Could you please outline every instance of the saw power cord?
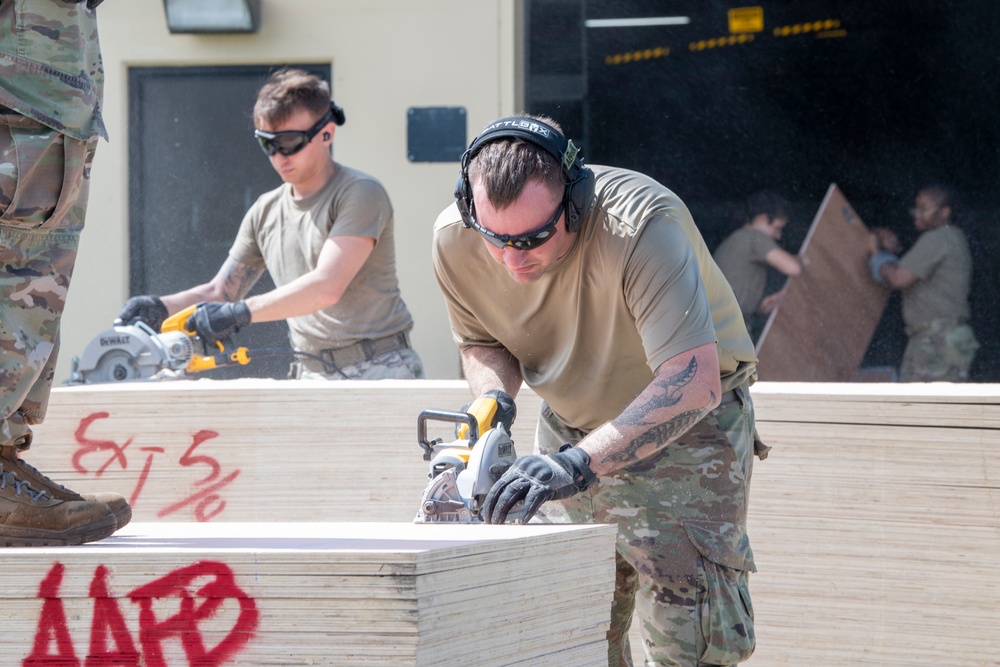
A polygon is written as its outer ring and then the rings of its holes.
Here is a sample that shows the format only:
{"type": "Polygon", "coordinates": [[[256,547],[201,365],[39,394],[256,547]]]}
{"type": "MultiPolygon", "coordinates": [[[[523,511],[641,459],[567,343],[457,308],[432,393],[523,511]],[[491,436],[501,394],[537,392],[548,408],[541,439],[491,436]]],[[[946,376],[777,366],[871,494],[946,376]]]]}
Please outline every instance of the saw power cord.
{"type": "Polygon", "coordinates": [[[344,379],[351,379],[338,365],[320,356],[295,350],[279,348],[262,348],[254,350],[248,350],[248,355],[251,359],[257,356],[288,356],[306,358],[316,361],[323,365],[324,371],[330,374],[335,374],[340,376],[344,379]]]}

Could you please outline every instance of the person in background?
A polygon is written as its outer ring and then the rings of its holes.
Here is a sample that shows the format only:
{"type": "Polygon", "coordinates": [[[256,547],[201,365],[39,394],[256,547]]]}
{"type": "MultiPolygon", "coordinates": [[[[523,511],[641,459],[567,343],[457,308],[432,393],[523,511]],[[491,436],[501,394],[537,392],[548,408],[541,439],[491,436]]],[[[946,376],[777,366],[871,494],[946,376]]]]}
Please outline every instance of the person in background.
{"type": "Polygon", "coordinates": [[[307,379],[407,379],[424,377],[422,361],[408,340],[414,321],[400,295],[395,263],[393,208],[384,187],[375,178],[334,161],[330,151],[336,127],[345,122],[344,111],[331,101],[328,83],[316,76],[298,69],[284,69],[274,73],[260,91],[254,108],[255,136],[284,184],[260,197],[247,212],[226,261],[212,281],[166,296],[143,295],[130,298],[118,316],[125,325],[143,321],[157,331],[168,316],[194,305],[198,306],[186,325],[210,345],[225,340],[253,322],[287,320],[293,349],[300,353],[300,360],[292,364],[291,377],[307,379]],[[244,298],[266,269],[277,287],[270,292],[244,298]]]}
{"type": "Polygon", "coordinates": [[[533,455],[518,457],[507,470],[493,470],[496,480],[478,513],[486,523],[503,524],[510,515],[523,523],[533,518],[560,523],[606,523],[618,525],[616,586],[609,632],[609,665],[632,665],[627,630],[637,610],[647,665],[731,665],[747,659],[756,645],[747,579],[755,568],[746,528],[752,458],[768,450],[755,436],[754,412],[748,386],[756,380],[756,358],[733,292],[713,260],[686,206],[677,195],[645,175],[623,169],[583,165],[577,148],[550,118],[516,116],[496,120],[477,137],[463,157],[455,202],[437,217],[433,239],[433,263],[472,396],[496,399],[499,418],[509,428],[516,414],[513,402],[523,381],[543,399],[533,455]]]}
{"type": "Polygon", "coordinates": [[[786,200],[771,192],[761,191],[748,198],[741,217],[742,225],[719,245],[712,255],[734,290],[748,331],[754,340],[758,338],[765,318],[776,308],[784,294],[784,289],[765,295],[769,269],[773,269],[788,277],[794,277],[802,272],[800,259],[779,246],[783,231],[789,220],[788,206],[786,200]]]}
{"type": "Polygon", "coordinates": [[[20,458],[33,444],[32,426],[45,421],[58,353],[60,327],[87,208],[91,165],[99,136],[108,139],[101,112],[104,73],[99,42],[96,9],[102,0],[0,0],[0,547],[72,545],[103,539],[128,523],[133,512],[124,497],[116,493],[79,494],[55,482],[20,458]]]}
{"type": "Polygon", "coordinates": [[[901,292],[903,321],[908,339],[900,367],[899,377],[902,382],[966,382],[979,344],[969,323],[969,296],[972,278],[972,258],[966,234],[955,223],[955,196],[947,186],[935,184],[920,188],[910,212],[919,235],[913,246],[900,258],[901,244],[893,231],[876,227],[870,236],[870,269],[875,280],[901,292]]]}

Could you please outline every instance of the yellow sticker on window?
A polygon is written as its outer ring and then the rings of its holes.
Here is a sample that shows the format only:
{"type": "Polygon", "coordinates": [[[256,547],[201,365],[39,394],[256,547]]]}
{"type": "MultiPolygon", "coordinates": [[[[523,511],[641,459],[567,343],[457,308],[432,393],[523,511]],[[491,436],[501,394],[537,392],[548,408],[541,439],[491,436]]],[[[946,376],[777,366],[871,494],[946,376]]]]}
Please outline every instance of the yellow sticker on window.
{"type": "Polygon", "coordinates": [[[755,6],[751,7],[733,8],[728,10],[728,20],[730,33],[740,33],[761,32],[764,28],[763,6],[755,6]]]}

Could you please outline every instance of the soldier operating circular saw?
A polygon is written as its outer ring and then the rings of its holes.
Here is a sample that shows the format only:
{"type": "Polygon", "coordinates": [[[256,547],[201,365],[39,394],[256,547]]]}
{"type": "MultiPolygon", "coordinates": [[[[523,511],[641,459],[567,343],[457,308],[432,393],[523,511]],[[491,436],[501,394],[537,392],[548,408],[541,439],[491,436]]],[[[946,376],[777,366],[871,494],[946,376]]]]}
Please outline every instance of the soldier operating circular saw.
{"type": "Polygon", "coordinates": [[[424,377],[423,363],[408,341],[414,320],[401,297],[395,265],[393,208],[384,186],[371,176],[334,161],[331,150],[336,130],[345,123],[345,110],[331,100],[329,82],[300,69],[283,69],[274,73],[260,90],[253,110],[254,137],[284,184],[261,195],[246,213],[225,262],[210,281],[173,294],[132,296],[119,315],[125,326],[143,322],[155,331],[161,324],[194,308],[185,318],[185,330],[192,330],[212,348],[210,357],[232,352],[214,347],[253,323],[285,320],[289,327],[291,347],[298,353],[289,376],[300,379],[407,379],[424,377]],[[247,295],[266,270],[277,288],[261,294],[247,295]]]}

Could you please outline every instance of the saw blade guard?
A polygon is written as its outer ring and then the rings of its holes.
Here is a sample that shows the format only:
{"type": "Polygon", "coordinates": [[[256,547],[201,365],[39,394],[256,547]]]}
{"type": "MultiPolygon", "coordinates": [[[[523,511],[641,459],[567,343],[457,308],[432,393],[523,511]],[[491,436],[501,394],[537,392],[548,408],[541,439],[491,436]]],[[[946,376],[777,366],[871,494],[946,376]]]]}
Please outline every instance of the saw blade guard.
{"type": "Polygon", "coordinates": [[[462,497],[458,490],[457,479],[457,468],[448,468],[432,479],[425,490],[421,499],[420,507],[414,520],[415,523],[479,523],[479,518],[470,507],[467,499],[462,497]]]}
{"type": "MultiPolygon", "coordinates": [[[[512,439],[501,424],[485,433],[475,444],[465,468],[458,472],[457,483],[460,495],[464,498],[473,498],[480,502],[492,487],[496,480],[489,470],[493,465],[499,463],[512,464],[517,457],[512,439]]],[[[477,502],[476,507],[481,503],[477,502]]]]}
{"type": "Polygon", "coordinates": [[[74,357],[72,371],[67,384],[102,383],[115,383],[151,379],[166,371],[183,372],[194,353],[193,345],[189,337],[180,332],[157,333],[144,323],[139,322],[134,325],[115,326],[97,335],[88,345],[80,357],[74,357]]]}

